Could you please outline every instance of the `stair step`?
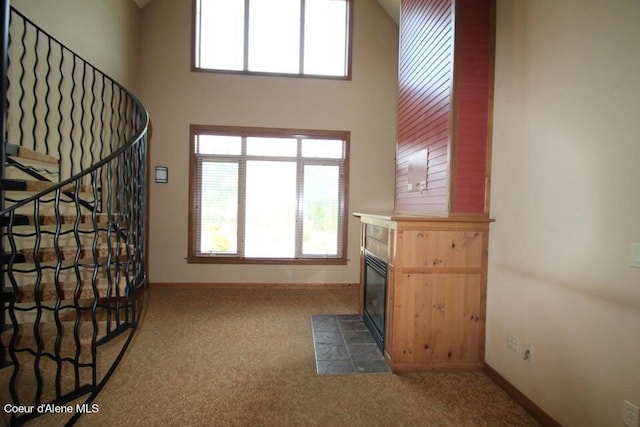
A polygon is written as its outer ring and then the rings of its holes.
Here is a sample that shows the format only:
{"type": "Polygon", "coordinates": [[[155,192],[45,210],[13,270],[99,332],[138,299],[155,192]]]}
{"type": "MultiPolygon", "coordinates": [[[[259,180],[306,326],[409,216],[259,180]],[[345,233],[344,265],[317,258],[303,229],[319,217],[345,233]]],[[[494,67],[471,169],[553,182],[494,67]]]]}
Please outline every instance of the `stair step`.
{"type": "MultiPolygon", "coordinates": [[[[74,261],[78,253],[78,260],[92,260],[94,257],[94,251],[92,247],[70,248],[59,248],[60,256],[58,257],[55,247],[41,247],[36,254],[33,250],[26,249],[18,251],[13,263],[34,263],[37,261],[42,263],[58,261],[59,258],[61,261],[74,261]]],[[[114,246],[111,247],[111,251],[107,246],[98,246],[95,250],[95,257],[101,259],[106,258],[109,254],[123,258],[128,254],[133,254],[134,249],[134,245],[121,245],[119,249],[114,246]]],[[[0,256],[0,262],[8,263],[10,258],[10,253],[5,253],[0,256]]]]}
{"type": "MultiPolygon", "coordinates": [[[[39,301],[54,301],[59,297],[54,283],[41,283],[39,291],[39,301]]],[[[23,285],[18,287],[18,294],[16,303],[32,302],[35,301],[35,285],[23,285]]],[[[90,280],[85,280],[80,283],[80,289],[78,293],[78,299],[93,299],[95,295],[93,286],[90,280]]],[[[119,295],[124,296],[126,291],[127,281],[127,277],[121,277],[116,284],[115,278],[112,278],[111,296],[119,295]]],[[[61,300],[73,300],[75,296],[76,283],[60,283],[61,293],[61,300]]],[[[101,278],[96,281],[96,288],[99,298],[106,298],[108,295],[109,282],[107,278],[101,278]]]]}
{"type": "MultiPolygon", "coordinates": [[[[30,225],[35,226],[37,222],[41,226],[48,225],[56,225],[58,220],[54,214],[42,214],[37,216],[37,221],[36,220],[36,216],[32,214],[16,214],[14,220],[14,225],[19,226],[30,225]]],[[[104,224],[108,223],[110,219],[114,222],[118,220],[118,214],[97,213],[95,220],[97,224],[104,224]]],[[[60,224],[75,224],[77,216],[76,214],[60,214],[60,224]]],[[[93,223],[93,218],[92,214],[80,214],[79,224],[88,224],[93,223]]],[[[5,226],[9,226],[9,217],[5,216],[0,219],[0,225],[5,226]]]]}
{"type": "MultiPolygon", "coordinates": [[[[61,326],[60,331],[61,336],[60,345],[61,356],[75,358],[76,340],[74,334],[76,324],[72,321],[65,321],[60,323],[61,326]]],[[[85,362],[90,361],[92,339],[94,332],[94,324],[90,321],[80,321],[78,331],[78,340],[81,350],[80,361],[85,362]]],[[[30,349],[35,352],[37,351],[37,343],[34,331],[36,323],[25,323],[17,326],[17,337],[14,348],[18,350],[21,349],[30,349]]],[[[55,322],[41,322],[38,327],[38,335],[42,344],[41,351],[48,352],[55,355],[55,344],[57,339],[58,327],[55,322]]],[[[96,342],[99,342],[107,337],[107,321],[97,321],[96,342]]],[[[13,328],[0,334],[0,340],[5,347],[9,347],[13,332],[13,328]]],[[[112,334],[116,327],[115,322],[111,322],[110,330],[112,334]]]]}
{"type": "MultiPolygon", "coordinates": [[[[16,179],[2,179],[2,184],[4,191],[15,191],[38,192],[47,190],[57,185],[57,183],[44,181],[16,179]]],[[[94,188],[90,185],[83,185],[79,185],[79,193],[92,193],[94,188]]],[[[74,192],[76,187],[77,186],[73,183],[63,186],[61,190],[63,192],[74,192]]]]}
{"type": "Polygon", "coordinates": [[[21,146],[7,143],[5,146],[5,151],[7,156],[17,157],[25,159],[34,160],[39,162],[57,165],[59,164],[59,160],[56,157],[46,154],[21,146]]]}
{"type": "MultiPolygon", "coordinates": [[[[18,395],[23,394],[22,398],[28,401],[27,396],[33,396],[36,391],[36,380],[34,373],[35,356],[26,352],[16,352],[15,356],[20,367],[16,384],[18,395]]],[[[40,357],[38,364],[38,369],[42,379],[43,392],[48,389],[48,391],[54,391],[56,372],[58,367],[57,362],[46,357],[40,357]]],[[[73,366],[70,362],[66,361],[62,363],[60,375],[63,395],[75,389],[74,378],[75,378],[73,366]]],[[[0,370],[0,384],[8,384],[12,373],[12,369],[0,370]]],[[[80,367],[80,373],[81,379],[80,384],[90,384],[91,380],[90,373],[87,369],[80,367]]],[[[0,402],[4,402],[11,401],[8,391],[8,387],[0,388],[0,402]],[[7,397],[10,399],[2,399],[2,397],[7,397]]],[[[48,397],[43,396],[43,400],[54,400],[56,396],[49,393],[48,397]]]]}
{"type": "MultiPolygon", "coordinates": [[[[12,365],[0,370],[0,401],[3,405],[10,402],[15,404],[36,406],[43,403],[52,403],[58,398],[56,405],[76,405],[75,399],[92,392],[93,376],[96,375],[96,382],[100,383],[116,361],[119,353],[130,334],[125,332],[112,339],[107,343],[99,347],[96,362],[95,371],[90,367],[80,367],[76,369],[71,361],[57,362],[46,357],[40,357],[24,352],[14,353],[18,368],[12,365]],[[14,381],[17,402],[10,393],[8,384],[15,373],[14,381]],[[38,390],[38,378],[41,386],[38,390]],[[38,369],[36,371],[36,357],[38,369]]],[[[25,425],[64,425],[68,418],[60,419],[60,414],[45,414],[35,421],[25,423],[25,425]]],[[[2,411],[4,418],[0,418],[0,426],[11,426],[10,415],[2,411]]]]}

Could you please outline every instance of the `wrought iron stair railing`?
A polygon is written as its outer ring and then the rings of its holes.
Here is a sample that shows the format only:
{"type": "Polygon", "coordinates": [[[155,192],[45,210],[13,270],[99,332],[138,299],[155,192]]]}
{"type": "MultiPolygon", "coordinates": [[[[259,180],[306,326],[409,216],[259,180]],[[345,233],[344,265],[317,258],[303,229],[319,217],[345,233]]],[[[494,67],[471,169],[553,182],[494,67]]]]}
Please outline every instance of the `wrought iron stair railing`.
{"type": "Polygon", "coordinates": [[[28,412],[3,411],[4,422],[17,426],[43,414],[37,410],[42,404],[60,405],[79,404],[67,422],[73,423],[94,399],[113,371],[127,348],[141,316],[146,286],[145,250],[146,192],[146,147],[148,116],[143,106],[128,90],[84,60],[8,4],[8,0],[1,0],[3,29],[1,50],[2,115],[0,237],[0,401],[8,402],[9,408],[32,409],[28,412]]]}

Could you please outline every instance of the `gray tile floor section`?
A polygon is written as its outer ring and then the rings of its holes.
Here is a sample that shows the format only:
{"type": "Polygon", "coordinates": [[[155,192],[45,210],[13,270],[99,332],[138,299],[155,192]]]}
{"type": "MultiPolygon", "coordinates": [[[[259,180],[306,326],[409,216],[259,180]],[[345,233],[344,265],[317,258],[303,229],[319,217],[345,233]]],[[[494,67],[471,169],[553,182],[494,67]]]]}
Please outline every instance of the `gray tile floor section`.
{"type": "Polygon", "coordinates": [[[317,374],[381,373],[390,371],[384,360],[383,355],[375,343],[370,333],[358,315],[353,314],[349,315],[312,315],[312,321],[313,335],[316,358],[317,374]]]}

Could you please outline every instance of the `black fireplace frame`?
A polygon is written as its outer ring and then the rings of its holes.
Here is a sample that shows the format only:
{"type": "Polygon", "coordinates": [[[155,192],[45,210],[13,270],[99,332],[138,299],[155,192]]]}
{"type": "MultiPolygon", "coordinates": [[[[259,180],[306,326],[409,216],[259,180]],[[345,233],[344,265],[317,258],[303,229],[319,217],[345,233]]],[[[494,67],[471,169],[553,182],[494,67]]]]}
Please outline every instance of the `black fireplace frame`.
{"type": "Polygon", "coordinates": [[[384,340],[386,320],[386,305],[387,289],[388,285],[387,280],[387,273],[388,265],[386,261],[365,249],[364,258],[364,266],[363,277],[364,291],[363,320],[379,348],[384,352],[384,340]],[[371,292],[377,292],[375,296],[382,304],[382,313],[371,313],[370,307],[372,298],[371,292]],[[373,283],[369,274],[376,274],[377,282],[373,283]],[[380,286],[380,278],[382,278],[382,293],[379,288],[380,286]]]}

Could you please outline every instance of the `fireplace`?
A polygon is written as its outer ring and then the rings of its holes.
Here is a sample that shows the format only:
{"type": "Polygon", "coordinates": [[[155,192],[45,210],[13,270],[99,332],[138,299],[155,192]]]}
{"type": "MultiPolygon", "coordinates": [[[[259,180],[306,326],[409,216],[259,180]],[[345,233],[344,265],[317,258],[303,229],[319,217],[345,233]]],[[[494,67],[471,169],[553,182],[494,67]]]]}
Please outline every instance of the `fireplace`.
{"type": "Polygon", "coordinates": [[[384,351],[386,292],[387,262],[368,251],[365,251],[364,259],[365,263],[364,276],[364,302],[363,321],[368,328],[381,351],[384,351]]]}

